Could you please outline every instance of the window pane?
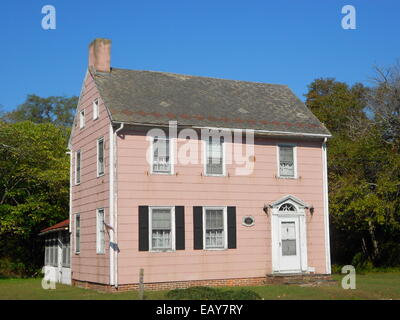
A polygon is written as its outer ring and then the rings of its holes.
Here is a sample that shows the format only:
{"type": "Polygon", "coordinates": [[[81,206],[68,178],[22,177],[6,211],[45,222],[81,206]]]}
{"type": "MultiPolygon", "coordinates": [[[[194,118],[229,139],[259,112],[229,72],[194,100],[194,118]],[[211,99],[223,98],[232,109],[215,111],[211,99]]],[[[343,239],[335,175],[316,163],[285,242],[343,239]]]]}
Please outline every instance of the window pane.
{"type": "Polygon", "coordinates": [[[84,110],[80,112],[80,128],[83,128],[85,124],[85,114],[84,110]]]}
{"type": "Polygon", "coordinates": [[[152,209],[152,249],[172,249],[171,232],[171,209],[152,209]]]}
{"type": "Polygon", "coordinates": [[[98,212],[98,217],[97,228],[98,226],[97,235],[97,249],[98,253],[104,253],[104,247],[105,247],[104,243],[105,239],[104,234],[105,229],[104,226],[104,209],[99,209],[98,212]]]}
{"type": "Polygon", "coordinates": [[[98,140],[98,173],[99,175],[104,174],[104,140],[102,139],[100,140],[98,140]]]}
{"type": "Polygon", "coordinates": [[[171,169],[170,158],[170,143],[169,139],[161,139],[157,137],[155,137],[153,143],[153,172],[160,172],[169,173],[171,169]]]}
{"type": "Polygon", "coordinates": [[[206,174],[216,174],[218,175],[223,174],[223,137],[209,137],[209,140],[207,142],[207,157],[206,174]]]}
{"type": "Polygon", "coordinates": [[[80,252],[80,217],[78,214],[76,217],[76,227],[75,234],[76,232],[75,239],[75,250],[76,252],[80,252]]]}
{"type": "Polygon", "coordinates": [[[214,210],[208,209],[210,210],[206,210],[206,223],[205,230],[206,228],[205,236],[206,248],[224,248],[224,229],[223,214],[223,210],[214,210]]]}
{"type": "Polygon", "coordinates": [[[99,101],[97,98],[93,103],[93,119],[97,119],[99,114],[99,101]]]}
{"type": "Polygon", "coordinates": [[[289,177],[294,177],[294,160],[293,147],[287,146],[282,146],[280,147],[279,148],[280,170],[280,176],[289,177]]]}
{"type": "Polygon", "coordinates": [[[77,151],[76,156],[76,183],[80,183],[80,177],[81,161],[81,152],[79,151],[77,151]]]}

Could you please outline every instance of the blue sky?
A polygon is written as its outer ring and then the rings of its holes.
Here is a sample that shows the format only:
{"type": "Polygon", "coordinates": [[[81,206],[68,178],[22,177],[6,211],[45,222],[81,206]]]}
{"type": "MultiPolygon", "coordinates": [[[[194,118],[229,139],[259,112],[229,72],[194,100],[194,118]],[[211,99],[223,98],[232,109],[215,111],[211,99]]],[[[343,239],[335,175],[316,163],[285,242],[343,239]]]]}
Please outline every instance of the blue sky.
{"type": "Polygon", "coordinates": [[[95,37],[104,37],[112,39],[111,65],[115,67],[143,70],[153,70],[240,80],[286,84],[302,99],[309,83],[317,77],[332,77],[350,84],[357,82],[368,83],[374,64],[385,66],[392,64],[400,57],[400,18],[400,0],[323,0],[228,1],[222,0],[137,1],[133,0],[94,1],[58,0],[2,0],[0,7],[0,30],[1,34],[0,63],[2,74],[0,81],[0,103],[7,111],[22,103],[28,94],[33,93],[44,97],[54,95],[79,95],[80,89],[87,65],[87,46],[95,37]],[[342,7],[349,4],[356,8],[357,30],[345,30],[341,28],[342,7]],[[42,30],[42,6],[50,4],[56,8],[57,30],[42,30]]]}

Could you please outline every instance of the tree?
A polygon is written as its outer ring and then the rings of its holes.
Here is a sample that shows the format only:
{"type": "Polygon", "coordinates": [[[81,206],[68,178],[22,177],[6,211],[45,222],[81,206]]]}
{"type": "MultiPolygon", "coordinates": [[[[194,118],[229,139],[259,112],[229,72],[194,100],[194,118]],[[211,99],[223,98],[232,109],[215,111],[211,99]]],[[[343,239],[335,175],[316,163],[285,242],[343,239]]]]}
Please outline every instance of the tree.
{"type": "Polygon", "coordinates": [[[26,266],[28,274],[42,264],[42,243],[38,236],[40,230],[68,217],[69,205],[69,158],[66,152],[66,145],[67,135],[64,129],[51,123],[35,124],[30,121],[11,123],[0,121],[0,245],[0,257],[6,257],[21,262],[26,266]]]}
{"type": "Polygon", "coordinates": [[[350,263],[352,258],[362,255],[363,259],[371,261],[376,265],[385,264],[400,264],[400,259],[388,259],[400,247],[391,245],[400,237],[400,217],[399,213],[400,205],[399,197],[400,191],[400,158],[398,153],[392,151],[392,147],[384,142],[379,123],[367,116],[367,105],[370,95],[376,88],[366,88],[359,84],[350,87],[344,83],[338,82],[333,79],[317,79],[310,85],[306,103],[311,110],[322,120],[333,134],[333,138],[329,140],[328,157],[330,216],[332,225],[332,243],[334,259],[344,263],[350,263]]]}
{"type": "Polygon", "coordinates": [[[74,96],[69,98],[66,97],[54,96],[43,98],[33,94],[30,94],[24,103],[20,105],[14,110],[5,114],[4,117],[5,120],[11,122],[25,121],[27,120],[36,123],[46,123],[51,122],[57,125],[69,127],[72,126],[73,118],[78,101],[78,97],[74,96]]]}
{"type": "Polygon", "coordinates": [[[398,149],[400,146],[400,60],[394,66],[386,67],[388,68],[375,67],[375,76],[372,78],[374,85],[368,96],[368,107],[374,115],[374,119],[381,128],[383,137],[385,142],[393,144],[398,149]]]}

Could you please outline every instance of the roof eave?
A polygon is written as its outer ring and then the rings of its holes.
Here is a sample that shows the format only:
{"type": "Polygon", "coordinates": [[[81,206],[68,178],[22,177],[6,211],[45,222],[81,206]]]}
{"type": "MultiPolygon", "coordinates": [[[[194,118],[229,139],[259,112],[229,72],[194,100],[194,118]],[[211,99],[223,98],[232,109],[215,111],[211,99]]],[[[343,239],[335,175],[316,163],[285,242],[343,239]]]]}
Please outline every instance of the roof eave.
{"type": "MultiPolygon", "coordinates": [[[[299,137],[322,138],[330,138],[333,136],[330,134],[322,134],[314,133],[300,132],[278,131],[267,130],[253,129],[239,128],[217,127],[204,126],[186,125],[180,125],[180,127],[183,127],[197,129],[202,129],[225,130],[254,130],[255,134],[258,135],[279,136],[284,137],[299,137]]],[[[164,127],[168,127],[168,125],[164,124],[145,123],[141,122],[122,121],[112,120],[113,124],[120,124],[122,123],[130,125],[145,126],[153,127],[155,126],[164,127]]]]}

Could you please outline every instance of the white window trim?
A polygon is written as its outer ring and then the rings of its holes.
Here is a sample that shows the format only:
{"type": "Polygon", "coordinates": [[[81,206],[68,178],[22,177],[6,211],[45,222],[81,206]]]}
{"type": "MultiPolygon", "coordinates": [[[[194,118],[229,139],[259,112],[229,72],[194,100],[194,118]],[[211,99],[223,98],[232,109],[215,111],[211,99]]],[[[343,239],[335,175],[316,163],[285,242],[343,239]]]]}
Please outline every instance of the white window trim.
{"type": "Polygon", "coordinates": [[[228,250],[228,238],[227,217],[227,207],[225,206],[219,206],[221,207],[215,206],[204,206],[203,209],[202,220],[203,218],[203,250],[214,251],[228,250]],[[222,248],[206,248],[206,210],[223,210],[223,214],[224,234],[224,247],[222,248]]]}
{"type": "Polygon", "coordinates": [[[101,99],[97,98],[93,100],[93,120],[97,120],[99,118],[100,110],[100,100],[101,99]]]}
{"type": "MultiPolygon", "coordinates": [[[[175,139],[167,137],[161,137],[161,139],[169,140],[169,146],[170,166],[170,172],[154,172],[153,170],[154,156],[154,138],[155,137],[151,136],[150,145],[150,156],[151,160],[150,165],[150,174],[159,175],[174,175],[175,173],[175,160],[174,162],[175,156],[175,152],[174,154],[175,146],[175,139]]],[[[160,139],[160,137],[157,138],[160,139]]]]}
{"type": "Polygon", "coordinates": [[[222,174],[209,174],[207,173],[207,169],[208,145],[208,138],[210,137],[207,137],[203,139],[203,168],[204,174],[205,176],[216,177],[222,177],[226,176],[226,143],[225,140],[222,144],[222,167],[223,171],[222,174]]]}
{"type": "Polygon", "coordinates": [[[100,177],[105,175],[105,142],[104,137],[100,137],[102,138],[97,139],[97,144],[96,151],[97,149],[96,156],[96,173],[97,177],[100,177]],[[100,141],[103,141],[103,172],[101,173],[99,173],[99,147],[100,141]]]}
{"type": "Polygon", "coordinates": [[[80,213],[76,213],[75,215],[74,224],[74,253],[76,254],[80,254],[81,238],[81,225],[80,213]],[[80,221],[79,230],[79,251],[77,251],[77,217],[79,217],[79,223],[80,221]]]}
{"type": "Polygon", "coordinates": [[[84,109],[79,112],[79,125],[80,129],[83,129],[85,126],[86,119],[84,118],[86,118],[85,109],[84,109]]]}
{"type": "Polygon", "coordinates": [[[81,175],[82,169],[82,153],[81,149],[80,149],[75,152],[75,161],[74,167],[75,165],[74,171],[75,185],[80,185],[81,181],[82,173],[81,175]],[[79,168],[80,166],[79,175],[79,183],[78,180],[78,173],[77,168],[78,160],[77,162],[78,156],[77,158],[78,152],[80,155],[80,163],[79,168]]]}
{"type": "Polygon", "coordinates": [[[105,212],[104,208],[97,208],[96,211],[96,253],[99,254],[105,254],[105,232],[104,223],[103,223],[104,233],[103,244],[102,249],[101,251],[100,234],[100,230],[101,224],[100,226],[99,214],[101,210],[103,214],[103,222],[105,221],[105,212]]]}
{"type": "Polygon", "coordinates": [[[277,161],[277,174],[276,176],[281,179],[298,179],[297,160],[297,144],[291,143],[280,143],[276,145],[277,161]],[[293,153],[294,171],[294,175],[293,177],[281,176],[280,173],[280,147],[293,147],[293,153]]]}
{"type": "Polygon", "coordinates": [[[175,238],[176,240],[175,233],[175,207],[173,206],[149,206],[149,251],[154,252],[172,252],[176,251],[176,244],[175,238]],[[153,209],[167,209],[171,210],[171,249],[153,249],[152,246],[152,217],[153,209]]]}

